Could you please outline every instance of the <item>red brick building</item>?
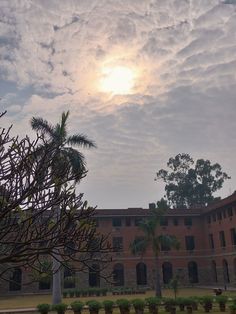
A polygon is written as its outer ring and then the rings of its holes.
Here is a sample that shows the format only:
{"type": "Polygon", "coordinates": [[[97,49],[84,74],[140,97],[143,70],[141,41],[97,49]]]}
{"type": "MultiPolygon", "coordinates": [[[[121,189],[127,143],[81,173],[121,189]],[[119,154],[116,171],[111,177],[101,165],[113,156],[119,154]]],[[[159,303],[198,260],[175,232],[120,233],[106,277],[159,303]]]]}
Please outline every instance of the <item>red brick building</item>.
{"type": "MultiPolygon", "coordinates": [[[[163,285],[168,284],[170,280],[174,275],[179,274],[183,285],[189,285],[236,286],[236,192],[230,196],[216,203],[204,208],[192,209],[168,209],[158,230],[162,234],[175,235],[180,243],[180,250],[163,248],[160,254],[160,269],[163,285]]],[[[101,233],[110,234],[110,241],[117,250],[114,249],[112,261],[107,271],[112,272],[116,281],[116,285],[128,287],[135,287],[139,286],[154,287],[153,273],[154,269],[154,258],[151,250],[146,252],[145,256],[133,256],[130,251],[130,243],[137,237],[143,236],[138,227],[139,221],[149,215],[150,209],[134,208],[127,209],[101,209],[96,211],[97,228],[101,233]]],[[[6,283],[0,287],[1,293],[26,293],[34,291],[38,293],[50,290],[50,284],[44,285],[36,283],[30,286],[23,286],[26,275],[19,270],[16,276],[18,276],[19,286],[10,286],[6,283]]],[[[93,265],[93,269],[97,269],[98,271],[91,271],[86,274],[74,274],[78,279],[70,287],[75,286],[79,288],[93,286],[108,286],[107,282],[99,277],[99,269],[99,265],[93,265]]],[[[71,273],[65,272],[64,277],[71,276],[71,273]]]]}

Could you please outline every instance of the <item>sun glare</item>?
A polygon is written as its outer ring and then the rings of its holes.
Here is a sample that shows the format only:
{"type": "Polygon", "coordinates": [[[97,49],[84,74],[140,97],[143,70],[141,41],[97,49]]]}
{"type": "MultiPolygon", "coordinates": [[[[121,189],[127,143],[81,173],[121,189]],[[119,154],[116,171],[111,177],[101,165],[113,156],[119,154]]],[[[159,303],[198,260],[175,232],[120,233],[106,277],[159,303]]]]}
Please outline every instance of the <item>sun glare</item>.
{"type": "Polygon", "coordinates": [[[100,83],[100,87],[103,92],[107,93],[111,93],[116,95],[129,94],[131,93],[134,86],[135,73],[132,69],[124,66],[116,66],[114,67],[107,67],[103,69],[102,73],[102,77],[100,83]]]}

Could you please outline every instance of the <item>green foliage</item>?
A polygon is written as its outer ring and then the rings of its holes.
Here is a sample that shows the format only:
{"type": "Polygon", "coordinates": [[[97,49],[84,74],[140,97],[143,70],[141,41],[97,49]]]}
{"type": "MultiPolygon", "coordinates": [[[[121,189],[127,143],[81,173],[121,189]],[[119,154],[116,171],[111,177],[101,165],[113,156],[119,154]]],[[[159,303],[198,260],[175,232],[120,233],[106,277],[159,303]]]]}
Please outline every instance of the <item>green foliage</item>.
{"type": "Polygon", "coordinates": [[[127,299],[118,299],[116,302],[116,303],[120,309],[125,310],[127,310],[127,312],[130,308],[130,301],[127,299]]]}
{"type": "Polygon", "coordinates": [[[102,304],[98,301],[94,300],[90,300],[86,302],[88,303],[87,304],[88,306],[90,311],[97,311],[102,308],[102,304]]]}
{"type": "Polygon", "coordinates": [[[51,306],[49,304],[43,303],[45,304],[38,304],[37,306],[37,310],[42,314],[47,314],[50,310],[51,306]]]}
{"type": "Polygon", "coordinates": [[[67,304],[63,303],[58,303],[60,304],[56,304],[52,305],[52,310],[57,312],[59,314],[64,314],[68,306],[67,304]]]}
{"type": "Polygon", "coordinates": [[[71,307],[73,311],[81,311],[82,310],[84,305],[83,302],[79,301],[75,301],[71,303],[71,307]]]}
{"type": "Polygon", "coordinates": [[[143,310],[145,306],[145,301],[142,299],[137,298],[132,300],[131,299],[131,303],[135,309],[138,309],[143,310]]]}
{"type": "Polygon", "coordinates": [[[204,306],[212,305],[213,301],[213,297],[211,296],[204,296],[200,298],[200,303],[204,306]]]}
{"type": "Polygon", "coordinates": [[[102,303],[105,310],[112,310],[113,308],[114,302],[111,300],[104,300],[103,303],[102,303]]]}
{"type": "Polygon", "coordinates": [[[180,279],[179,276],[176,276],[172,278],[169,285],[172,290],[173,290],[175,298],[176,298],[179,288],[179,283],[180,279]]]}
{"type": "Polygon", "coordinates": [[[161,304],[161,299],[158,297],[148,297],[150,298],[146,298],[145,301],[147,306],[151,307],[155,307],[161,304]]]}
{"type": "Polygon", "coordinates": [[[204,206],[214,201],[213,193],[222,188],[224,181],[231,178],[224,172],[223,172],[221,167],[218,163],[212,164],[209,160],[199,159],[194,164],[194,161],[189,154],[182,153],[170,158],[167,165],[170,171],[163,169],[159,170],[156,175],[156,180],[161,180],[165,182],[166,197],[170,206],[177,208],[188,208],[196,206],[204,206]]]}
{"type": "Polygon", "coordinates": [[[224,295],[220,295],[216,296],[216,302],[220,304],[226,304],[228,300],[228,297],[224,295]]]}

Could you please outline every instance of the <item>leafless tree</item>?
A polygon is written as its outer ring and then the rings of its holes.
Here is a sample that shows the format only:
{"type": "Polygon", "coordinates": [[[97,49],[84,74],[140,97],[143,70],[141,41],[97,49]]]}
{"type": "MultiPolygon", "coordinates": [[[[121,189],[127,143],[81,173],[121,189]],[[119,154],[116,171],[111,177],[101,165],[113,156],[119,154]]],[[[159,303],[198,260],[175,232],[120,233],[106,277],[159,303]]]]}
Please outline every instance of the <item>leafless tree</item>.
{"type": "Polygon", "coordinates": [[[97,233],[94,217],[94,208],[88,207],[82,199],[82,194],[76,194],[74,184],[77,178],[63,165],[55,171],[58,178],[58,171],[63,172],[60,176],[60,182],[56,181],[53,172],[52,163],[57,147],[44,142],[44,138],[39,136],[34,141],[27,137],[21,139],[11,136],[11,127],[7,129],[0,128],[0,279],[8,279],[10,270],[15,267],[28,268],[40,271],[44,258],[50,256],[59,260],[62,265],[73,265],[74,270],[84,270],[88,268],[92,261],[97,261],[102,269],[110,260],[109,253],[110,249],[106,236],[97,233]],[[41,146],[45,148],[38,159],[38,151],[41,146]],[[60,184],[60,193],[56,190],[60,184]]]}

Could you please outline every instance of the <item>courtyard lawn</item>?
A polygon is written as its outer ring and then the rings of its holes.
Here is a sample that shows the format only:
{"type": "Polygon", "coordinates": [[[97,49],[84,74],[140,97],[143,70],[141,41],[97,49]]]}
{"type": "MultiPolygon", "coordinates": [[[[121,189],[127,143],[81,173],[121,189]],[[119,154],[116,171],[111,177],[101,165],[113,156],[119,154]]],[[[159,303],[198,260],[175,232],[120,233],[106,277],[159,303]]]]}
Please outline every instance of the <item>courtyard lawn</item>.
{"type": "MultiPolygon", "coordinates": [[[[47,303],[51,304],[51,299],[52,299],[51,295],[29,295],[25,296],[4,296],[0,297],[0,310],[5,309],[35,308],[39,303],[47,303]]],[[[63,302],[69,304],[78,299],[85,302],[91,299],[95,299],[99,301],[108,300],[112,300],[116,301],[117,299],[124,298],[129,299],[142,298],[146,298],[150,296],[154,296],[154,291],[147,291],[146,294],[130,295],[113,295],[109,294],[106,296],[95,297],[65,298],[64,297],[63,302]]],[[[196,296],[213,295],[213,289],[188,288],[186,289],[180,289],[177,296],[196,296]]],[[[173,291],[168,289],[163,289],[163,297],[174,297],[173,291]]],[[[230,292],[226,291],[228,292],[222,292],[226,295],[231,296],[236,296],[236,292],[230,292]]],[[[218,312],[218,306],[216,303],[214,313],[218,312]]],[[[118,314],[119,312],[118,310],[113,313],[118,314]]],[[[83,312],[87,314],[87,310],[83,312]]],[[[203,311],[198,311],[199,314],[203,311]]],[[[103,311],[100,312],[103,314],[103,311]]]]}

